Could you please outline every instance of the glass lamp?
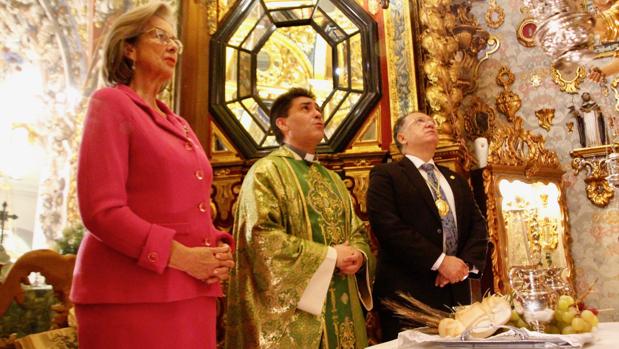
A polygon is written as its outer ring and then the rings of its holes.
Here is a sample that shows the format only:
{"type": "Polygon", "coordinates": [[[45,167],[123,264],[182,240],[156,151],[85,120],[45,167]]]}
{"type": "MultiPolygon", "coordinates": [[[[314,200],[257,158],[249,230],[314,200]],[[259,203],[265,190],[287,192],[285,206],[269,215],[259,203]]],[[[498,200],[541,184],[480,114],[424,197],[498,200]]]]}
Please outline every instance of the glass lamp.
{"type": "Polygon", "coordinates": [[[593,39],[593,31],[594,19],[592,15],[582,10],[582,4],[574,0],[523,0],[523,4],[528,8],[532,16],[540,23],[535,35],[535,39],[546,55],[551,56],[554,61],[554,66],[558,68],[566,68],[578,64],[582,64],[593,58],[593,54],[588,47],[593,39]]]}

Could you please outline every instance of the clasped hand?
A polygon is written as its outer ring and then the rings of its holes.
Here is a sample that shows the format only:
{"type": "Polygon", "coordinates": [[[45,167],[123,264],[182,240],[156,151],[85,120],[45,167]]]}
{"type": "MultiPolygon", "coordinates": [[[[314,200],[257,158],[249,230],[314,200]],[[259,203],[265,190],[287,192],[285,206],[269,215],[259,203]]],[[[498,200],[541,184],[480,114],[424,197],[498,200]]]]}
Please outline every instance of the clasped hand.
{"type": "Polygon", "coordinates": [[[199,247],[188,247],[173,240],[172,251],[169,266],[176,269],[183,271],[195,278],[210,284],[222,281],[228,279],[229,275],[229,271],[234,265],[231,249],[227,244],[220,242],[217,247],[197,246],[199,247]]]}
{"type": "Polygon", "coordinates": [[[443,287],[449,283],[453,284],[459,282],[464,281],[468,277],[469,271],[469,267],[464,261],[457,257],[453,256],[445,256],[441,264],[438,269],[439,274],[437,276],[435,280],[435,286],[439,287],[443,287]]]}
{"type": "Polygon", "coordinates": [[[353,275],[361,268],[364,263],[364,257],[362,253],[357,249],[351,246],[348,241],[347,241],[342,244],[336,245],[334,247],[337,253],[337,257],[336,266],[342,274],[349,275],[353,275]]]}

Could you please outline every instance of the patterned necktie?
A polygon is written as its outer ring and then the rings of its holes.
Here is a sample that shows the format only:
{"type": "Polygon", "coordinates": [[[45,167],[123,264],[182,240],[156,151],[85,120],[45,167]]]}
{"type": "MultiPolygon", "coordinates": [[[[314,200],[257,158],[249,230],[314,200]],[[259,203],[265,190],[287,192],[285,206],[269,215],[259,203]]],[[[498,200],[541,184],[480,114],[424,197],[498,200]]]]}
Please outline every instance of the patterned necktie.
{"type": "MultiPolygon", "coordinates": [[[[453,214],[451,208],[445,216],[441,216],[442,226],[442,230],[445,237],[445,253],[451,256],[455,255],[457,251],[457,232],[453,214]]],[[[434,172],[434,165],[430,163],[426,163],[419,167],[427,173],[429,185],[434,188],[440,188],[440,195],[443,200],[447,201],[444,191],[438,184],[438,180],[434,172]]],[[[435,191],[433,188],[431,191],[435,200],[437,199],[435,191]]]]}

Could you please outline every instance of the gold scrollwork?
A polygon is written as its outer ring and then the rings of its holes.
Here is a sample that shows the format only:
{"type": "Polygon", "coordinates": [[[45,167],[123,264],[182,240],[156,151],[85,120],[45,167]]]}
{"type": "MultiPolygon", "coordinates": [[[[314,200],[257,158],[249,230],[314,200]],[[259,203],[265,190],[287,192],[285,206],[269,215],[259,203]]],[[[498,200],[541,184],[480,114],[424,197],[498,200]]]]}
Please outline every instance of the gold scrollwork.
{"type": "Polygon", "coordinates": [[[508,67],[503,66],[499,70],[498,74],[496,78],[496,83],[504,88],[504,92],[503,90],[496,99],[496,106],[498,110],[506,116],[509,122],[513,122],[516,117],[516,114],[521,107],[521,100],[519,96],[510,90],[510,86],[514,83],[515,79],[514,75],[508,67]]]}
{"type": "Polygon", "coordinates": [[[555,109],[551,108],[545,108],[535,111],[535,115],[538,119],[539,125],[541,127],[547,131],[551,131],[550,130],[552,123],[552,121],[555,115],[555,109]]]}
{"type": "Polygon", "coordinates": [[[493,133],[489,149],[489,163],[498,165],[517,166],[525,165],[525,175],[530,176],[538,172],[541,167],[559,168],[560,164],[557,155],[543,146],[545,142],[543,136],[533,134],[529,131],[523,128],[523,118],[516,117],[512,127],[503,127],[498,129],[493,133]]]}
{"type": "Polygon", "coordinates": [[[619,82],[619,77],[617,78],[616,78],[611,82],[610,86],[614,93],[614,96],[616,101],[615,106],[615,110],[619,112],[619,88],[618,90],[619,82]]]}
{"type": "Polygon", "coordinates": [[[202,2],[206,8],[207,19],[206,21],[209,35],[213,35],[216,31],[218,27],[218,9],[219,5],[217,0],[202,0],[202,2]]]}
{"type": "Polygon", "coordinates": [[[212,200],[216,207],[215,212],[212,212],[213,220],[217,223],[218,227],[226,230],[230,226],[219,226],[227,223],[233,212],[232,208],[240,190],[240,186],[242,181],[242,176],[239,174],[230,174],[229,171],[217,171],[213,182],[214,192],[214,196],[212,200]]]}
{"type": "Polygon", "coordinates": [[[614,188],[611,187],[605,179],[590,179],[585,179],[587,196],[596,206],[603,207],[607,206],[610,201],[614,196],[614,188]]]}
{"type": "Polygon", "coordinates": [[[538,172],[541,168],[559,168],[559,161],[556,153],[545,148],[545,142],[543,136],[533,134],[529,131],[523,128],[523,119],[515,115],[520,108],[521,104],[520,97],[510,90],[510,86],[515,82],[515,75],[506,67],[501,67],[496,78],[496,83],[504,88],[496,100],[497,109],[503,113],[514,124],[499,128],[493,132],[490,142],[488,163],[495,165],[518,166],[525,166],[525,176],[531,176],[538,172]]]}
{"type": "Polygon", "coordinates": [[[497,84],[505,89],[509,88],[515,81],[515,77],[514,75],[508,67],[504,66],[500,68],[496,78],[496,82],[497,84]]]}
{"type": "Polygon", "coordinates": [[[488,27],[495,29],[499,28],[504,22],[505,18],[505,13],[503,9],[496,2],[496,0],[489,0],[489,6],[485,14],[485,20],[488,27]]]}
{"type": "MultiPolygon", "coordinates": [[[[588,159],[578,156],[570,162],[576,176],[581,170],[586,169],[587,173],[585,178],[586,188],[585,188],[587,197],[593,204],[599,207],[606,207],[614,196],[614,188],[609,185],[605,178],[607,175],[605,160],[602,158],[593,157],[588,159]]],[[[584,153],[583,156],[587,156],[584,153]]]]}
{"type": "Polygon", "coordinates": [[[359,169],[348,169],[346,172],[347,177],[344,181],[348,189],[352,192],[352,196],[358,205],[359,211],[363,214],[367,213],[367,207],[366,196],[367,190],[369,186],[369,171],[368,166],[364,166],[363,168],[359,169]]]}
{"type": "MultiPolygon", "coordinates": [[[[448,1],[426,1],[420,2],[420,19],[423,31],[420,38],[421,46],[427,54],[428,59],[424,60],[423,69],[428,79],[428,84],[426,88],[426,97],[432,110],[432,117],[439,123],[439,147],[457,143],[463,138],[463,127],[461,105],[464,96],[473,92],[476,86],[480,58],[484,53],[487,57],[495,47],[488,48],[490,35],[479,26],[475,17],[470,12],[470,7],[465,4],[448,1]]],[[[494,42],[498,49],[498,39],[494,42]]]]}
{"type": "MultiPolygon", "coordinates": [[[[491,199],[487,201],[487,207],[486,209],[487,219],[489,240],[493,242],[494,248],[491,249],[492,271],[494,276],[493,281],[493,287],[496,292],[501,292],[506,291],[509,285],[505,282],[506,278],[500,276],[505,268],[503,264],[505,263],[504,259],[500,258],[500,248],[498,248],[498,241],[501,241],[499,234],[499,220],[498,209],[495,200],[491,199]]],[[[482,172],[485,193],[487,198],[495,198],[497,195],[494,182],[496,181],[495,177],[490,170],[486,169],[482,172]]]]}
{"type": "Polygon", "coordinates": [[[579,66],[576,71],[576,73],[572,79],[565,79],[560,71],[554,67],[551,67],[551,75],[552,79],[559,87],[562,92],[565,92],[570,94],[574,94],[578,93],[581,83],[585,80],[586,74],[586,70],[583,66],[579,66]]]}

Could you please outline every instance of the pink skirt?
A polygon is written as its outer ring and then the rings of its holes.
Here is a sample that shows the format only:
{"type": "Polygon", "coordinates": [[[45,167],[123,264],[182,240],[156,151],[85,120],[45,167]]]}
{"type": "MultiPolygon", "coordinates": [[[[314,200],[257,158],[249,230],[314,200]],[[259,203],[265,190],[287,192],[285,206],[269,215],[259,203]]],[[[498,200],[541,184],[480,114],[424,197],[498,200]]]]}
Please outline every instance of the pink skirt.
{"type": "Polygon", "coordinates": [[[162,349],[178,348],[197,349],[216,349],[216,298],[210,297],[202,297],[193,299],[165,303],[113,304],[75,304],[78,327],[79,349],[120,349],[124,348],[133,349],[137,348],[162,349]]]}

